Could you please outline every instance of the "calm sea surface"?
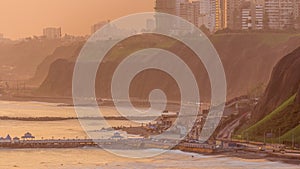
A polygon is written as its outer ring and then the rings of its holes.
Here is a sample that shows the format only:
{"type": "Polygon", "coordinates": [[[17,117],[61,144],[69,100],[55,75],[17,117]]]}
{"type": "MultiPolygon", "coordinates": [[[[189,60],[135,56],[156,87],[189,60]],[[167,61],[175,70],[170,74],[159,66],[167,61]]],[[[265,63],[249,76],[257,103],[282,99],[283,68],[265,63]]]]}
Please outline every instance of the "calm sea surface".
{"type": "MultiPolygon", "coordinates": [[[[119,157],[104,150],[93,148],[79,148],[76,149],[0,149],[0,169],[20,168],[25,169],[41,169],[48,168],[52,169],[56,168],[67,169],[123,169],[135,168],[138,169],[142,168],[149,169],[155,168],[162,169],[180,168],[185,169],[197,169],[201,168],[220,169],[258,168],[273,169],[279,168],[285,169],[300,168],[300,166],[287,164],[278,162],[272,162],[262,159],[247,160],[238,158],[221,156],[207,156],[196,154],[186,153],[179,151],[170,151],[161,155],[150,158],[142,159],[134,159],[119,157]]],[[[8,133],[13,137],[17,136],[20,137],[26,132],[31,132],[37,139],[44,138],[84,138],[86,135],[81,126],[78,120],[71,120],[44,122],[32,121],[0,120],[0,136],[5,137],[8,133]]],[[[17,117],[77,117],[72,107],[61,107],[51,103],[25,102],[14,102],[0,101],[0,116],[17,117]]],[[[138,124],[122,121],[110,121],[111,126],[127,125],[136,125],[138,124]]],[[[106,107],[102,110],[108,115],[113,116],[117,114],[114,109],[106,107]]],[[[99,129],[99,125],[94,127],[99,129]]],[[[158,151],[153,149],[148,151],[158,151]]]]}

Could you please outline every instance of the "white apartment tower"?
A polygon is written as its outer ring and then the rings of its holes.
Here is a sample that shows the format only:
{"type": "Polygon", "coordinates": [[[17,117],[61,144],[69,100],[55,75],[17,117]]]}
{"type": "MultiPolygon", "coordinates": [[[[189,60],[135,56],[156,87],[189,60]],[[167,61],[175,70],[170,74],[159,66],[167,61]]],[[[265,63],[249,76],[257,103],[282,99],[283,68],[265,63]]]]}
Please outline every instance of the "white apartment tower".
{"type": "Polygon", "coordinates": [[[253,26],[252,25],[252,19],[251,12],[251,8],[242,8],[242,30],[251,30],[253,26]]]}
{"type": "Polygon", "coordinates": [[[261,30],[263,29],[264,21],[264,9],[263,5],[259,4],[255,4],[255,21],[254,19],[255,24],[253,25],[255,25],[255,29],[257,30],[261,30]]]}
{"type": "Polygon", "coordinates": [[[262,3],[258,1],[243,1],[245,2],[241,3],[241,26],[242,30],[260,30],[264,28],[264,8],[263,3],[262,3]]]}
{"type": "Polygon", "coordinates": [[[285,29],[294,28],[295,26],[295,22],[300,13],[296,12],[299,10],[300,0],[265,0],[265,10],[266,18],[265,18],[269,29],[285,29]]]}
{"type": "Polygon", "coordinates": [[[198,23],[199,27],[203,25],[205,25],[205,27],[209,28],[209,24],[210,8],[210,0],[199,0],[199,7],[200,5],[199,10],[200,14],[199,15],[199,19],[198,23]]]}

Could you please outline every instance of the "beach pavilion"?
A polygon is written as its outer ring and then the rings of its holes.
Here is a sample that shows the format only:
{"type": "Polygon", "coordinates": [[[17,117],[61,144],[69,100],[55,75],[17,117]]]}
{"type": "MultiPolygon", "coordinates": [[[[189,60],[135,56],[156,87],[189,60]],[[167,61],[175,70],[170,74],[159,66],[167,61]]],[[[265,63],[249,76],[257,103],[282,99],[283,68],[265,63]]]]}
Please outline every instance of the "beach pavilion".
{"type": "Polygon", "coordinates": [[[20,137],[25,140],[33,139],[36,137],[32,135],[32,134],[28,132],[23,135],[25,136],[20,137]]]}

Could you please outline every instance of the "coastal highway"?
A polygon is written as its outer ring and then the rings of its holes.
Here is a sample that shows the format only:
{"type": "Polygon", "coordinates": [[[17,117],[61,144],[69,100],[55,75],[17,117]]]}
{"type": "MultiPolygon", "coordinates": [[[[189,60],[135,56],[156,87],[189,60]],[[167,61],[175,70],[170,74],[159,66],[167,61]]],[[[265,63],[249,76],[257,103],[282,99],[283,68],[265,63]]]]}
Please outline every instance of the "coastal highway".
{"type": "Polygon", "coordinates": [[[227,140],[231,139],[232,133],[234,132],[235,128],[239,126],[240,125],[240,121],[248,115],[249,115],[250,112],[247,112],[243,114],[238,118],[236,119],[231,122],[218,133],[217,138],[218,139],[226,140],[227,138],[227,140]]]}

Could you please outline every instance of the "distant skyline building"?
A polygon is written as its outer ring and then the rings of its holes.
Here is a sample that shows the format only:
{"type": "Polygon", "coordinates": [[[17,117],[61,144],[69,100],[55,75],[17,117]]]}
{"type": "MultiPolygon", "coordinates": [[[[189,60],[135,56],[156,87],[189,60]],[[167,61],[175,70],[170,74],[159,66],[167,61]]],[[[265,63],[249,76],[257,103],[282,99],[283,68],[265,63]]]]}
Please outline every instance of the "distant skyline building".
{"type": "Polygon", "coordinates": [[[123,39],[123,38],[131,36],[135,34],[135,30],[126,29],[120,28],[111,22],[109,21],[102,21],[104,22],[100,22],[91,26],[91,31],[92,35],[89,37],[92,38],[91,41],[101,41],[112,40],[116,40],[123,39]],[[96,32],[100,29],[102,30],[100,32],[96,32]]]}
{"type": "MultiPolygon", "coordinates": [[[[177,0],[156,0],[155,6],[154,8],[156,12],[169,14],[174,15],[176,15],[179,8],[177,5],[177,0]]],[[[177,23],[172,23],[169,19],[165,17],[160,15],[157,15],[155,16],[156,26],[159,31],[166,31],[170,32],[170,31],[175,29],[175,26],[173,26],[177,23]]]]}
{"type": "Polygon", "coordinates": [[[0,34],[0,39],[3,39],[4,37],[4,36],[1,32],[0,34]]]}
{"type": "Polygon", "coordinates": [[[227,0],[210,0],[210,17],[209,28],[211,32],[213,32],[227,28],[227,17],[228,11],[227,0]]]}
{"type": "Polygon", "coordinates": [[[208,14],[210,11],[210,0],[199,0],[200,6],[200,14],[208,14]]]}
{"type": "Polygon", "coordinates": [[[111,22],[109,20],[107,21],[102,21],[95,24],[91,26],[91,34],[93,34],[98,30],[100,29],[108,23],[111,22]]]}
{"type": "Polygon", "coordinates": [[[198,27],[199,27],[199,23],[200,9],[200,3],[199,1],[195,1],[191,2],[187,1],[186,2],[180,3],[180,12],[179,16],[184,19],[188,21],[198,27]]]}
{"type": "MultiPolygon", "coordinates": [[[[190,2],[189,0],[156,0],[155,10],[156,12],[165,13],[177,16],[182,18],[190,22],[196,26],[198,27],[199,26],[200,6],[200,2],[198,1],[194,1],[190,2]]],[[[156,21],[156,27],[161,30],[163,26],[166,30],[173,32],[172,33],[178,34],[180,32],[185,31],[189,31],[192,29],[190,28],[186,28],[181,25],[185,25],[178,20],[179,21],[171,21],[175,23],[172,23],[166,18],[162,16],[157,16],[155,17],[156,21]]]]}
{"type": "Polygon", "coordinates": [[[264,8],[262,4],[255,4],[255,19],[254,17],[255,29],[258,30],[262,30],[264,27],[263,28],[264,24],[264,8]]]}
{"type": "MultiPolygon", "coordinates": [[[[198,27],[205,25],[212,32],[226,28],[227,28],[227,16],[228,11],[227,0],[196,0],[192,1],[186,0],[156,0],[155,11],[169,14],[179,16],[184,19],[190,22],[198,27]]],[[[187,29],[179,26],[183,24],[178,23],[171,23],[163,18],[156,18],[157,26],[158,27],[163,24],[168,25],[174,30],[187,29]]]]}
{"type": "Polygon", "coordinates": [[[298,0],[299,1],[295,1],[294,12],[295,26],[296,29],[300,29],[300,1],[298,0]]]}
{"type": "Polygon", "coordinates": [[[267,25],[269,29],[281,29],[279,30],[286,29],[291,29],[296,27],[299,15],[299,12],[300,0],[265,0],[265,9],[266,19],[267,25]]]}
{"type": "Polygon", "coordinates": [[[242,30],[252,30],[253,27],[252,22],[252,18],[253,20],[252,16],[251,3],[249,2],[245,3],[244,3],[241,10],[242,14],[242,30]]]}
{"type": "Polygon", "coordinates": [[[61,38],[62,34],[61,33],[61,28],[47,27],[48,28],[44,28],[43,31],[43,36],[47,38],[48,39],[57,39],[61,38]]]}
{"type": "Polygon", "coordinates": [[[155,8],[154,8],[156,12],[166,13],[169,14],[173,15],[177,15],[179,11],[179,7],[178,5],[180,4],[178,0],[156,0],[155,8]]]}
{"type": "Polygon", "coordinates": [[[264,9],[263,2],[261,1],[243,1],[241,4],[241,14],[242,12],[241,19],[242,24],[241,26],[242,30],[260,30],[264,28],[264,9]]]}
{"type": "MultiPolygon", "coordinates": [[[[286,29],[295,28],[300,29],[300,0],[196,0],[192,1],[186,0],[156,0],[156,6],[155,8],[156,12],[161,12],[179,16],[199,27],[204,25],[212,32],[225,29],[227,28],[233,30],[260,30],[269,28],[272,29],[286,29]]],[[[180,27],[181,23],[169,23],[161,17],[158,21],[165,25],[167,24],[170,26],[170,30],[185,29],[185,28],[180,27]]],[[[159,23],[156,24],[159,28],[159,23]]]]}
{"type": "Polygon", "coordinates": [[[209,0],[209,24],[208,26],[210,27],[208,27],[211,32],[214,32],[216,29],[216,23],[217,25],[216,21],[217,15],[216,0],[209,0]]]}
{"type": "Polygon", "coordinates": [[[207,28],[211,27],[210,26],[210,13],[211,15],[210,10],[211,12],[210,7],[210,0],[199,0],[200,6],[200,12],[199,19],[198,23],[199,21],[199,26],[205,25],[204,26],[207,28]]]}
{"type": "Polygon", "coordinates": [[[190,1],[188,0],[175,0],[176,2],[175,6],[176,10],[176,15],[179,16],[181,12],[181,4],[183,3],[187,3],[190,1]]]}
{"type": "Polygon", "coordinates": [[[220,15],[220,20],[221,26],[220,24],[220,29],[224,29],[228,27],[227,19],[228,15],[228,0],[220,0],[220,11],[221,17],[220,15]]]}
{"type": "Polygon", "coordinates": [[[232,30],[236,30],[241,29],[241,15],[242,13],[241,8],[241,4],[242,0],[227,0],[227,24],[228,28],[232,30]]]}
{"type": "Polygon", "coordinates": [[[200,1],[198,0],[196,1],[192,1],[193,10],[194,14],[193,17],[193,21],[192,24],[193,22],[195,26],[199,27],[201,26],[199,22],[200,14],[200,1]]]}

